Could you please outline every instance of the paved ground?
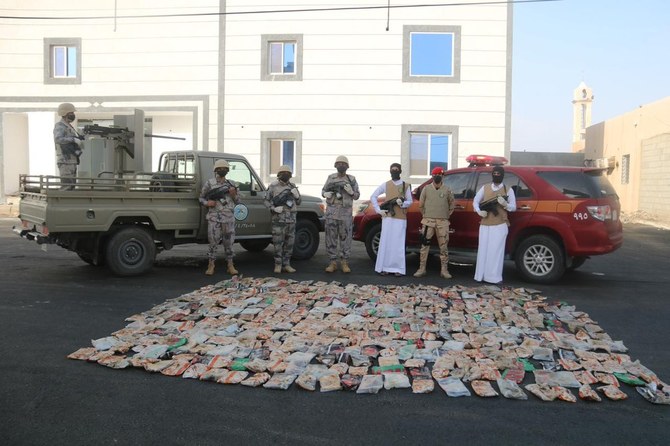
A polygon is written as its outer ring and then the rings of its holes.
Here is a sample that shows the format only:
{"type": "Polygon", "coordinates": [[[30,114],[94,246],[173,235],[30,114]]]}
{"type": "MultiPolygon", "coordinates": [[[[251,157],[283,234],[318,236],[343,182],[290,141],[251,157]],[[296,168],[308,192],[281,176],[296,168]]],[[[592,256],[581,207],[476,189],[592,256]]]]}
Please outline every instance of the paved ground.
{"type": "MultiPolygon", "coordinates": [[[[450,399],[439,389],[428,395],[415,395],[407,390],[382,391],[379,395],[358,395],[344,392],[310,393],[293,388],[285,392],[221,385],[166,377],[137,370],[114,371],[101,366],[64,359],[67,354],[126,325],[125,317],[227,276],[220,272],[212,279],[203,275],[206,259],[204,246],[179,247],[160,256],[156,267],[146,277],[116,278],[103,269],[86,265],[73,254],[52,246],[45,253],[37,246],[15,236],[10,230],[16,219],[0,219],[0,323],[4,340],[0,345],[0,444],[267,444],[444,444],[454,442],[462,444],[666,444],[670,434],[670,407],[651,405],[628,388],[629,401],[593,404],[556,402],[544,403],[532,397],[528,402],[473,398],[450,399]]],[[[615,339],[622,339],[632,354],[666,381],[670,380],[670,356],[666,343],[670,336],[670,293],[666,292],[670,284],[670,231],[639,225],[626,225],[624,248],[610,255],[593,259],[555,285],[538,287],[549,297],[567,301],[591,315],[615,339]]],[[[327,264],[322,247],[314,260],[296,263],[295,279],[337,280],[354,283],[419,283],[416,278],[377,277],[361,243],[355,244],[352,275],[327,275],[321,271],[327,264]]],[[[271,275],[272,259],[270,248],[259,255],[240,251],[236,261],[241,273],[257,277],[271,275]]],[[[448,282],[437,278],[438,262],[432,258],[429,275],[421,283],[440,285],[455,284],[474,285],[471,267],[452,267],[454,279],[448,282]]],[[[526,286],[509,265],[504,272],[507,285],[526,286]]],[[[419,263],[416,255],[409,255],[408,271],[413,272],[419,263]]]]}

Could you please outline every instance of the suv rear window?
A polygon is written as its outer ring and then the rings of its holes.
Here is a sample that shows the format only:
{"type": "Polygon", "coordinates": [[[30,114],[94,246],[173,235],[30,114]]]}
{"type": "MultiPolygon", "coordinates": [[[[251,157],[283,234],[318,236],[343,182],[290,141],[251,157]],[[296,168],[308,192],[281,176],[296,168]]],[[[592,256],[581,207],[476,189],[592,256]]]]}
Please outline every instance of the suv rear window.
{"type": "Polygon", "coordinates": [[[538,176],[560,191],[563,194],[570,198],[599,198],[617,196],[615,191],[602,171],[596,170],[592,171],[575,171],[563,172],[559,171],[541,172],[537,172],[538,176]]]}

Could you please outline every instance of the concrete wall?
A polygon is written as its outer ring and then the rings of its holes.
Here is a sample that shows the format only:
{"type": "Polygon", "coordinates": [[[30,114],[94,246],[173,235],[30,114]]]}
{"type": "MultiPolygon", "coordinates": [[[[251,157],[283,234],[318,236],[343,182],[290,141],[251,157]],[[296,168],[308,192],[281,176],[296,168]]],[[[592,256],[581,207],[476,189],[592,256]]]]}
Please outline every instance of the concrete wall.
{"type": "Polygon", "coordinates": [[[670,133],[666,133],[642,141],[640,164],[640,187],[639,210],[647,213],[665,221],[670,221],[670,178],[668,174],[670,170],[670,133]]]}
{"type": "Polygon", "coordinates": [[[8,148],[4,156],[4,171],[12,173],[3,177],[0,174],[3,184],[3,190],[6,195],[17,195],[19,188],[19,172],[24,173],[28,173],[28,121],[26,116],[21,114],[13,114],[7,113],[2,115],[3,141],[3,145],[8,148]]]}
{"type": "MultiPolygon", "coordinates": [[[[614,167],[608,177],[617,192],[621,201],[622,211],[631,213],[641,209],[640,197],[654,192],[653,189],[647,190],[642,188],[643,180],[642,153],[643,141],[651,139],[663,134],[670,132],[670,96],[655,102],[643,105],[636,109],[627,113],[587,128],[586,137],[586,146],[584,152],[585,159],[595,160],[600,159],[611,160],[614,167]],[[622,158],[628,155],[630,160],[628,182],[622,182],[622,158]]],[[[655,163],[666,171],[670,171],[670,159],[659,155],[654,162],[654,154],[648,152],[646,157],[650,162],[655,163]]],[[[645,187],[651,187],[651,183],[644,181],[645,187]]]]}

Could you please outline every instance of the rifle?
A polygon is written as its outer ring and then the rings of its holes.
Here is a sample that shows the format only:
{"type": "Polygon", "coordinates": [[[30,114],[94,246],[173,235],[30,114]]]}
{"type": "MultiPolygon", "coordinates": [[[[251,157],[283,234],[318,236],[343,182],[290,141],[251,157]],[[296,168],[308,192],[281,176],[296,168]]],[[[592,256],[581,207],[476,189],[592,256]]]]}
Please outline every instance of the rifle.
{"type": "Polygon", "coordinates": [[[294,205],[294,198],[291,192],[291,190],[296,187],[292,183],[288,183],[289,189],[285,189],[277,195],[272,198],[272,203],[274,207],[282,206],[286,206],[291,209],[294,205]]]}
{"type": "Polygon", "coordinates": [[[331,184],[324,190],[327,192],[332,192],[335,194],[335,198],[339,200],[343,198],[343,192],[345,184],[351,184],[351,179],[347,173],[346,178],[347,176],[348,183],[342,182],[344,181],[339,181],[331,184]]]}
{"type": "Polygon", "coordinates": [[[397,203],[396,201],[398,197],[392,199],[390,199],[380,204],[380,209],[382,210],[386,210],[391,216],[395,216],[395,211],[394,207],[395,205],[396,207],[397,203]]]}
{"type": "MultiPolygon", "coordinates": [[[[481,211],[482,210],[489,212],[491,212],[494,216],[498,216],[499,210],[498,195],[488,200],[481,202],[479,206],[481,211]]],[[[509,199],[507,195],[502,196],[505,200],[509,199]]]]}
{"type": "Polygon", "coordinates": [[[225,183],[219,186],[210,189],[205,196],[205,199],[215,201],[217,201],[225,198],[225,195],[229,194],[231,187],[230,183],[227,180],[225,183]]]}

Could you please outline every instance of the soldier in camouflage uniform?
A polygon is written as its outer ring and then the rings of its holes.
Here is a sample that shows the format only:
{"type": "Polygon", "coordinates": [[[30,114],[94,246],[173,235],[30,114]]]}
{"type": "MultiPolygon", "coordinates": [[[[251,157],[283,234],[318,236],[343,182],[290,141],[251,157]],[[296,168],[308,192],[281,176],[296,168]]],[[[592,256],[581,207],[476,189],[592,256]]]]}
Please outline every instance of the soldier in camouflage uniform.
{"type": "Polygon", "coordinates": [[[61,103],[58,108],[58,114],[62,119],[55,124],[53,131],[59,175],[61,178],[61,190],[73,190],[75,186],[77,171],[77,166],[79,163],[79,157],[82,152],[81,147],[84,137],[80,135],[72,125],[76,118],[74,105],[70,103],[61,103]]]}
{"type": "Polygon", "coordinates": [[[339,240],[339,256],[343,273],[351,273],[348,261],[351,250],[353,211],[353,201],[360,197],[359,187],[354,176],[346,174],[349,164],[346,156],[337,156],[334,166],[338,172],[328,176],[327,180],[322,190],[322,196],[326,199],[327,205],[325,231],[325,237],[326,249],[330,262],[324,271],[331,273],[337,270],[338,246],[339,240]]]}
{"type": "Polygon", "coordinates": [[[206,275],[214,275],[217,246],[220,242],[223,246],[227,263],[227,272],[232,275],[238,274],[233,262],[233,246],[235,234],[235,227],[234,208],[240,201],[236,184],[225,178],[230,168],[228,162],[224,160],[217,160],[214,165],[215,177],[207,180],[202,189],[199,200],[201,204],[209,209],[207,214],[209,247],[208,254],[209,261],[206,275]]]}
{"type": "Polygon", "coordinates": [[[423,217],[421,221],[422,226],[421,233],[420,265],[413,277],[422,277],[426,275],[426,266],[432,238],[436,235],[440,251],[441,268],[440,277],[448,279],[452,277],[448,270],[448,264],[449,218],[454,210],[454,197],[451,191],[442,181],[444,172],[442,167],[435,167],[431,173],[433,181],[422,189],[420,197],[420,209],[423,217]]]}
{"type": "Polygon", "coordinates": [[[289,181],[293,174],[289,165],[281,165],[277,173],[277,180],[269,185],[264,202],[271,212],[272,218],[272,239],[274,247],[274,273],[279,274],[282,270],[291,274],[296,271],[290,264],[295,238],[297,211],[297,207],[301,202],[301,196],[296,186],[289,181]]]}

